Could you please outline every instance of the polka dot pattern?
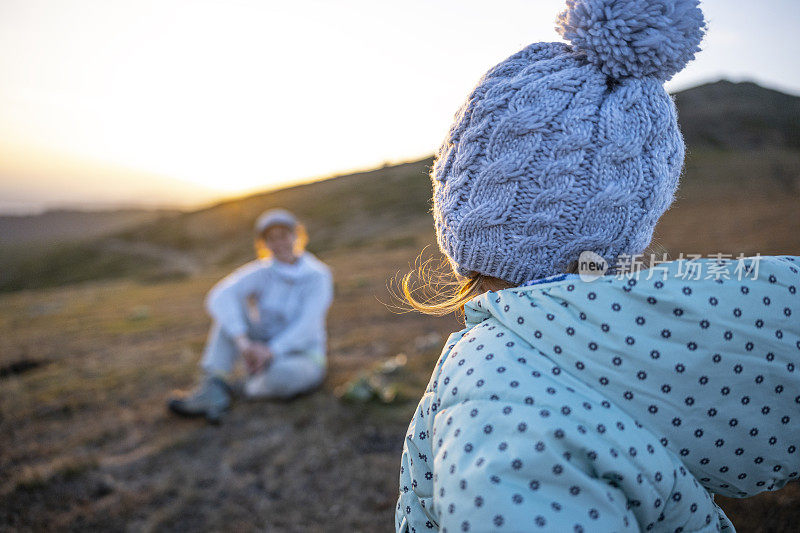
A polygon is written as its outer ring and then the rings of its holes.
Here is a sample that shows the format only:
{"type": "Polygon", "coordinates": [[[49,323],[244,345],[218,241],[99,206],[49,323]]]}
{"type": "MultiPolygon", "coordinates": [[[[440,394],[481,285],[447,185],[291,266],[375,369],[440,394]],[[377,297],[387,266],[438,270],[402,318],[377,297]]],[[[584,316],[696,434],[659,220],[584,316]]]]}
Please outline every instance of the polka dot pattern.
{"type": "Polygon", "coordinates": [[[762,256],[757,266],[747,259],[738,262],[751,273],[744,278],[684,280],[674,276],[679,262],[666,263],[668,277],[632,275],[586,282],[572,278],[485,294],[467,304],[467,328],[450,336],[408,430],[401,463],[400,492],[396,514],[396,531],[711,531],[732,530],[732,525],[713,501],[712,493],[741,497],[776,489],[797,478],[800,467],[800,368],[800,295],[800,259],[792,256],[762,256]]]}

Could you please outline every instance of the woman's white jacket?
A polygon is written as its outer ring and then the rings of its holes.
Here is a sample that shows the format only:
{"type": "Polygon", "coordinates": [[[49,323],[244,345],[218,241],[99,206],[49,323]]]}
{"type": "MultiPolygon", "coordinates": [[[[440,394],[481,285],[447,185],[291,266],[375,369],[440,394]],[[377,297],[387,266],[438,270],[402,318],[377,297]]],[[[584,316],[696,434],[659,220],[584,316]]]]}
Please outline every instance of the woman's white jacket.
{"type": "Polygon", "coordinates": [[[333,291],[332,277],[329,267],[309,252],[304,252],[293,265],[272,259],[256,259],[240,267],[220,281],[209,292],[205,301],[206,309],[214,320],[218,322],[225,333],[234,338],[244,334],[266,342],[275,355],[306,352],[314,354],[324,360],[326,349],[326,314],[332,301],[333,291]]]}

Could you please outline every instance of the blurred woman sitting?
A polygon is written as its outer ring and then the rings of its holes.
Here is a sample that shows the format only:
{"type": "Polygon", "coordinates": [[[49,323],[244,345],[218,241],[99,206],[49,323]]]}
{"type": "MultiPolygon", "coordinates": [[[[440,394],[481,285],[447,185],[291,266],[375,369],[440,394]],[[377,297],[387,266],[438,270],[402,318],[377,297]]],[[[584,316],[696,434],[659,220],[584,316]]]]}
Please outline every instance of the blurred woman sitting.
{"type": "Polygon", "coordinates": [[[307,239],[305,229],[289,211],[275,208],[262,214],[255,224],[256,242],[259,258],[242,266],[216,284],[208,294],[204,304],[213,320],[201,363],[204,377],[199,386],[187,397],[170,399],[168,406],[174,413],[185,416],[204,416],[209,422],[218,422],[222,413],[230,407],[232,390],[228,381],[238,359],[243,359],[247,374],[242,393],[249,398],[271,398],[286,399],[314,389],[324,381],[326,369],[326,315],[332,300],[332,276],[329,268],[304,248],[307,239]]]}

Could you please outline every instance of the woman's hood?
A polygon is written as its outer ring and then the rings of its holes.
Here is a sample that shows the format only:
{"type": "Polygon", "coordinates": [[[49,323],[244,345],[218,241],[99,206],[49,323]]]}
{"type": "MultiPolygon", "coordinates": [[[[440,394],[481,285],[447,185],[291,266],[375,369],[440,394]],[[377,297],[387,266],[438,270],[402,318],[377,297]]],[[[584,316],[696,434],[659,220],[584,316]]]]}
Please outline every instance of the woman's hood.
{"type": "Polygon", "coordinates": [[[586,281],[571,279],[486,293],[470,301],[465,308],[468,327],[493,318],[529,344],[533,350],[600,393],[654,433],[663,444],[679,455],[695,476],[712,492],[736,497],[747,496],[796,480],[800,469],[800,294],[800,258],[793,256],[763,256],[732,260],[702,259],[664,263],[654,269],[586,281]]]}

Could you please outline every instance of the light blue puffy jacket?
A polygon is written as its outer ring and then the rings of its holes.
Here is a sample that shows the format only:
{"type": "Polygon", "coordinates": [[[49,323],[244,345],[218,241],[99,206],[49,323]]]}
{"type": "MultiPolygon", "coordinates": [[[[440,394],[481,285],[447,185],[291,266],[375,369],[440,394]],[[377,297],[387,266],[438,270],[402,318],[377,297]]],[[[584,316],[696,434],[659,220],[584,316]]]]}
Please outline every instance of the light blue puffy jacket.
{"type": "Polygon", "coordinates": [[[648,275],[648,271],[584,281],[574,277],[483,294],[466,304],[466,328],[450,336],[410,425],[403,451],[395,526],[398,531],[657,531],[682,532],[733,530],[710,492],[739,498],[778,488],[798,478],[800,462],[800,258],[793,256],[763,256],[722,263],[710,258],[662,263],[663,272],[648,275]],[[698,268],[687,280],[680,276],[689,262],[698,268]]]}

